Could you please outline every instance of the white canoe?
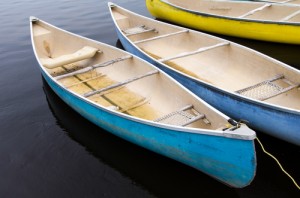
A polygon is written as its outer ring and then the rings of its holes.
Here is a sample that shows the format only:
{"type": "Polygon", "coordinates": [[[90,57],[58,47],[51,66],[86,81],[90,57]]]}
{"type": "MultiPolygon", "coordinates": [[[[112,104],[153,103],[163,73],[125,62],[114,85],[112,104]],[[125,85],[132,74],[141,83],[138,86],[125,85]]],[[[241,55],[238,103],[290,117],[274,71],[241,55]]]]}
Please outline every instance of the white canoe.
{"type": "Polygon", "coordinates": [[[229,185],[236,187],[243,187],[249,184],[255,176],[256,164],[256,159],[254,143],[255,133],[243,124],[239,124],[216,110],[201,100],[163,72],[150,64],[128,53],[107,45],[64,31],[32,16],[31,21],[31,31],[32,45],[43,76],[55,93],[72,108],[84,117],[100,127],[124,139],[158,153],[176,160],[195,168],[229,185]]]}
{"type": "Polygon", "coordinates": [[[253,50],[223,39],[199,32],[161,22],[141,16],[113,4],[109,4],[119,39],[127,51],[139,56],[155,65],[169,74],[201,98],[226,114],[238,120],[242,119],[249,121],[249,125],[257,130],[264,132],[297,145],[300,145],[300,92],[299,86],[300,82],[300,72],[289,66],[272,58],[253,50]]]}

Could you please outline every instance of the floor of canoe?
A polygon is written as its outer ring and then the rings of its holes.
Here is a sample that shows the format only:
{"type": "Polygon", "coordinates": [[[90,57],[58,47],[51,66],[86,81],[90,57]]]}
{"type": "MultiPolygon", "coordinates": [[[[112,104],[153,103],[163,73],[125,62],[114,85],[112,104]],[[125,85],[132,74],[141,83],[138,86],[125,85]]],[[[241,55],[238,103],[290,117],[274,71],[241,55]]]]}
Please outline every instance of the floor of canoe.
{"type": "MultiPolygon", "coordinates": [[[[137,117],[142,119],[153,120],[159,117],[158,111],[150,104],[148,99],[130,90],[124,86],[121,86],[101,93],[90,96],[88,99],[102,106],[111,108],[112,109],[132,116],[137,117]]],[[[65,78],[60,79],[59,82],[60,83],[71,91],[81,95],[93,91],[118,83],[107,76],[107,75],[99,73],[95,70],[90,71],[82,74],[79,74],[65,78]]],[[[55,76],[55,75],[59,74],[59,75],[67,73],[77,69],[71,64],[56,69],[52,69],[50,73],[55,76]]]]}
{"type": "MultiPolygon", "coordinates": [[[[142,119],[149,120],[153,121],[161,118],[169,114],[171,112],[162,112],[159,107],[163,104],[154,104],[151,100],[152,96],[145,97],[131,89],[125,85],[122,85],[87,97],[87,99],[96,103],[103,107],[129,115],[135,117],[142,119]]],[[[87,72],[80,74],[59,79],[58,82],[65,87],[71,91],[81,95],[113,85],[119,82],[102,73],[96,70],[92,70],[87,72]]],[[[57,76],[71,72],[78,69],[77,64],[71,64],[49,70],[47,71],[53,76],[57,76]]],[[[212,127],[208,119],[204,118],[205,122],[199,120],[188,125],[190,127],[211,129],[212,127]]],[[[170,125],[179,125],[180,119],[170,125]]]]}
{"type": "MultiPolygon", "coordinates": [[[[235,83],[234,79],[237,79],[233,76],[239,76],[239,72],[236,70],[230,72],[231,77],[226,79],[223,75],[223,81],[220,80],[216,81],[211,81],[214,79],[218,79],[217,76],[221,75],[219,74],[221,73],[214,73],[210,70],[204,68],[195,70],[191,65],[195,64],[191,61],[187,68],[187,66],[183,67],[182,64],[178,64],[173,61],[166,61],[165,64],[173,68],[174,69],[205,82],[206,82],[224,89],[229,89],[225,87],[226,83],[224,81],[225,78],[230,87],[231,90],[228,91],[237,90],[239,90],[242,84],[240,83],[235,83]],[[201,71],[201,75],[198,75],[197,71],[201,71]],[[216,76],[215,78],[211,77],[211,73],[212,74],[216,76]],[[206,76],[210,76],[210,77],[211,78],[206,78],[206,76]]],[[[299,109],[300,109],[300,105],[298,101],[298,98],[300,98],[300,93],[299,88],[296,88],[284,93],[277,95],[265,100],[265,101],[269,103],[283,106],[288,108],[299,109]]],[[[151,52],[142,48],[140,49],[144,51],[144,52],[155,59],[161,59],[162,57],[152,51],[151,52]]],[[[245,81],[248,78],[244,78],[245,81]]],[[[251,83],[255,85],[255,82],[251,83]]],[[[199,64],[198,66],[196,65],[199,69],[199,64]]],[[[226,73],[229,74],[229,72],[226,73]]],[[[179,62],[181,61],[176,61],[179,62]]]]}

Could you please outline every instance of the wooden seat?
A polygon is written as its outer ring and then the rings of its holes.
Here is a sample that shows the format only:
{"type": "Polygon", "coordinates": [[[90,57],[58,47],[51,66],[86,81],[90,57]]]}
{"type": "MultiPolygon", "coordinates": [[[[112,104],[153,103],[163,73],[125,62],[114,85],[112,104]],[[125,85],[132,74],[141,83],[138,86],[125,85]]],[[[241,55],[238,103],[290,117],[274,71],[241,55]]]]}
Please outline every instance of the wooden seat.
{"type": "Polygon", "coordinates": [[[285,78],[284,75],[276,75],[276,76],[272,78],[259,83],[243,89],[236,91],[236,93],[255,99],[260,100],[265,100],[286,92],[290,90],[299,86],[299,84],[294,84],[285,78]],[[283,87],[278,84],[274,83],[275,82],[280,80],[281,80],[286,83],[285,84],[289,85],[287,87],[283,87]]]}
{"type": "Polygon", "coordinates": [[[43,66],[49,69],[51,69],[79,61],[93,57],[97,51],[100,51],[96,48],[95,48],[88,46],[86,46],[72,54],[64,55],[54,58],[41,58],[40,60],[43,66]]]}
{"type": "Polygon", "coordinates": [[[186,126],[201,119],[205,118],[205,115],[203,114],[198,113],[194,108],[193,110],[193,105],[189,105],[181,109],[170,113],[162,117],[155,119],[154,122],[156,122],[173,125],[180,126],[186,126]],[[187,112],[190,108],[191,112],[187,112]]]}

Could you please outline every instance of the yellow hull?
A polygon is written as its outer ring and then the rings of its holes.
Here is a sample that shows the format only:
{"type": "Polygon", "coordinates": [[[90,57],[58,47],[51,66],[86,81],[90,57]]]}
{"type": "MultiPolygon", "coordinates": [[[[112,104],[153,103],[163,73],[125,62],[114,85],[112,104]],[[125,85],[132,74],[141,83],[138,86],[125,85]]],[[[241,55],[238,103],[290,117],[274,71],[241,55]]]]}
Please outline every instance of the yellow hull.
{"type": "Polygon", "coordinates": [[[214,33],[250,39],[291,44],[300,44],[300,24],[276,23],[249,20],[241,19],[235,19],[215,16],[198,13],[194,13],[179,9],[158,0],[146,0],[146,4],[149,11],[152,15],[158,18],[166,20],[181,25],[195,29],[214,33]]]}

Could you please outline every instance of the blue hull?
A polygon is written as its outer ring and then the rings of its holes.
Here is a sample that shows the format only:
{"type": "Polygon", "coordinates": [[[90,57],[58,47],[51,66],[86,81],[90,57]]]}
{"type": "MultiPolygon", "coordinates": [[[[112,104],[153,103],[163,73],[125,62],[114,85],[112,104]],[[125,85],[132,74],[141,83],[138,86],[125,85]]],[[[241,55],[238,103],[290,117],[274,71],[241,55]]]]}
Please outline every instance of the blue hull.
{"type": "Polygon", "coordinates": [[[235,187],[243,187],[249,185],[255,176],[256,166],[256,158],[254,144],[254,140],[249,140],[233,139],[220,136],[216,136],[192,133],[177,131],[150,125],[130,119],[126,117],[117,116],[114,114],[85,101],[78,96],[74,95],[55,83],[50,77],[41,70],[42,74],[49,85],[59,97],[81,115],[93,123],[119,137],[150,150],[173,159],[181,162],[197,169],[207,174],[228,185],[235,187]]]}
{"type": "Polygon", "coordinates": [[[152,59],[137,48],[124,37],[122,33],[116,28],[118,36],[124,48],[129,52],[136,55],[145,60],[151,63],[164,71],[201,98],[214,107],[235,120],[245,120],[249,122],[247,125],[259,131],[261,131],[273,136],[297,145],[300,146],[300,115],[299,113],[264,104],[259,102],[247,99],[221,90],[209,85],[188,77],[168,68],[152,59]]]}

